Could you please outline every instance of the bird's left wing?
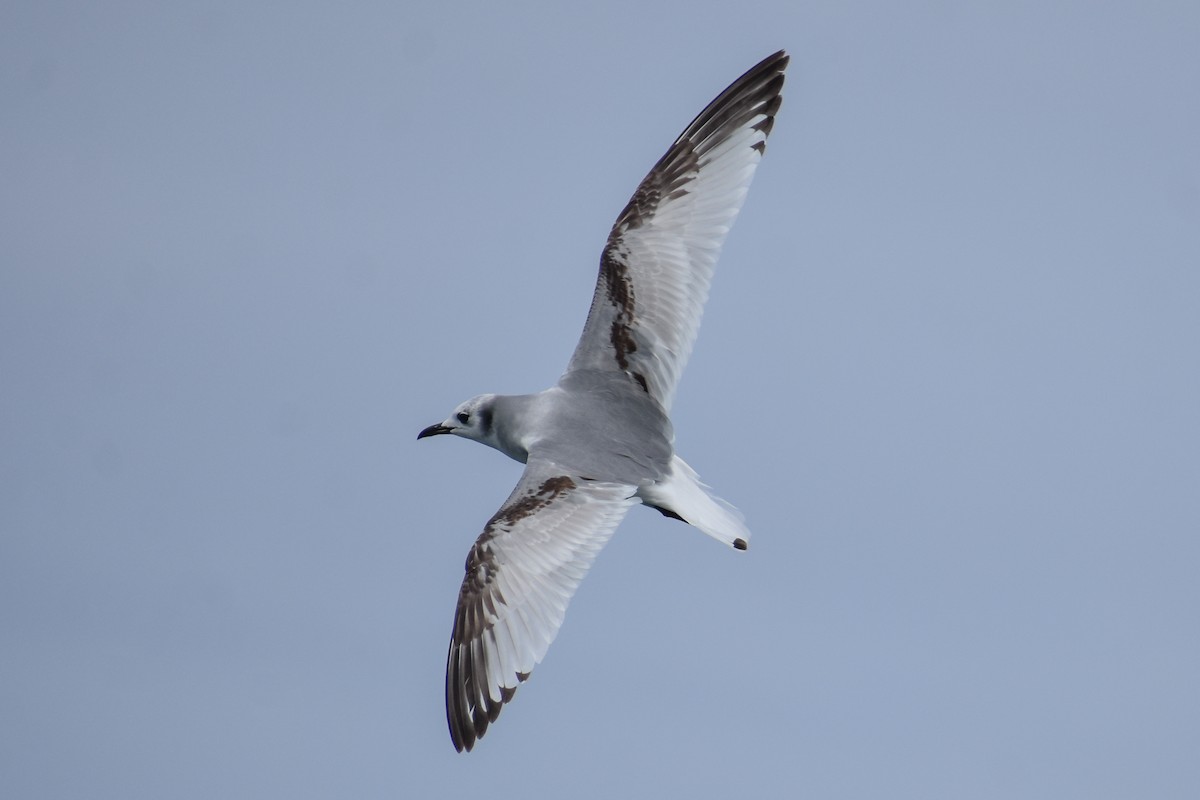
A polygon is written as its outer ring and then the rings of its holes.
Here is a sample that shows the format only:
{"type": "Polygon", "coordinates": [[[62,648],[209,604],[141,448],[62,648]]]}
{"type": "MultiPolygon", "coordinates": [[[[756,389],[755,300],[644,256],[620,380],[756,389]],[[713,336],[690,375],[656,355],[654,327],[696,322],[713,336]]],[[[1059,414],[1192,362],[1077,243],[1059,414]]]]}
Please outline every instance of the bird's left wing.
{"type": "Polygon", "coordinates": [[[676,140],[643,181],[613,226],[603,253],[592,306],[581,338],[566,371],[593,369],[624,372],[669,411],[679,378],[691,353],[719,252],[744,200],[779,108],[788,56],[782,50],[756,65],[713,100],[676,140]]]}
{"type": "Polygon", "coordinates": [[[457,750],[470,749],[546,653],[561,624],[568,602],[597,555],[635,500],[635,486],[589,480],[548,460],[531,457],[513,493],[486,525],[467,557],[447,660],[446,705],[450,735],[457,750]]]}

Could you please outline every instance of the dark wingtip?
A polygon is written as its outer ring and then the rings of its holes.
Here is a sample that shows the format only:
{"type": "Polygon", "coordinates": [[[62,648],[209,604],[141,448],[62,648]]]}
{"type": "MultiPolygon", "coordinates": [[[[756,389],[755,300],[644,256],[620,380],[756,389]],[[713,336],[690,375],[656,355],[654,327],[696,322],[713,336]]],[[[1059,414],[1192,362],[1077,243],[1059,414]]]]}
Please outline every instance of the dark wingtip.
{"type": "Polygon", "coordinates": [[[748,542],[744,539],[740,538],[736,538],[733,543],[733,547],[737,550],[744,551],[748,549],[748,542]]]}

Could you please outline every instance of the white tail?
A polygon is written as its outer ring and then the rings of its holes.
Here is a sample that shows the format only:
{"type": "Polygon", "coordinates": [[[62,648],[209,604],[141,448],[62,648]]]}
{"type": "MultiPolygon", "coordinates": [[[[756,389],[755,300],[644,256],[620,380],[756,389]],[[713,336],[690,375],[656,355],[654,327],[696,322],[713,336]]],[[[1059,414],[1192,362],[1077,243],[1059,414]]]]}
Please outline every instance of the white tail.
{"type": "Polygon", "coordinates": [[[642,487],[637,493],[643,503],[657,509],[665,515],[676,517],[727,545],[740,550],[747,549],[750,534],[738,510],[725,501],[712,495],[694,470],[676,454],[672,462],[671,473],[659,482],[642,487]]]}

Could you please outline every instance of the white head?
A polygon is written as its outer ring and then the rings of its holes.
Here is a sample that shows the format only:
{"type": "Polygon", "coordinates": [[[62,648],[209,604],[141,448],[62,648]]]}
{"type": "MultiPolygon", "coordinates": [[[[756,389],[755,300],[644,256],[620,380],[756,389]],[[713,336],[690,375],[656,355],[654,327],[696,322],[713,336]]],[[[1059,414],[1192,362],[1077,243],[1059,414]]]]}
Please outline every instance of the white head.
{"type": "Polygon", "coordinates": [[[418,435],[418,439],[441,434],[452,434],[496,447],[493,425],[493,416],[496,394],[484,394],[473,398],[460,404],[446,420],[423,429],[418,435]]]}

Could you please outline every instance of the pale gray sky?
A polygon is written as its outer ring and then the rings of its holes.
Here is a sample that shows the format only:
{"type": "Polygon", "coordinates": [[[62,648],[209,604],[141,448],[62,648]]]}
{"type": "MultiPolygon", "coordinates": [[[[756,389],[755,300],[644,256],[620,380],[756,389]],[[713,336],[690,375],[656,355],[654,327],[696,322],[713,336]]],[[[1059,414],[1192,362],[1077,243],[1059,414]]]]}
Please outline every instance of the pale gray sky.
{"type": "Polygon", "coordinates": [[[1200,790],[1200,100],[1200,8],[1191,3],[712,3],[288,5],[21,2],[0,13],[0,796],[16,798],[635,797],[1043,798],[1194,797],[1200,790]],[[441,704],[445,650],[466,549],[515,483],[520,466],[471,443],[413,437],[473,393],[537,391],[557,379],[581,329],[607,229],[639,180],[693,115],[740,73],[780,46],[793,54],[783,107],[755,184],[719,266],[705,324],[674,409],[680,452],[745,514],[756,536],[743,555],[644,508],[633,511],[582,586],[550,655],[472,754],[454,753],[441,704]]]}

